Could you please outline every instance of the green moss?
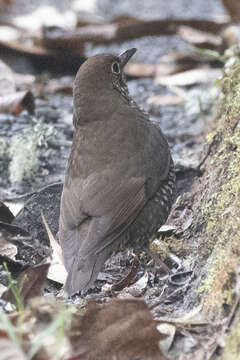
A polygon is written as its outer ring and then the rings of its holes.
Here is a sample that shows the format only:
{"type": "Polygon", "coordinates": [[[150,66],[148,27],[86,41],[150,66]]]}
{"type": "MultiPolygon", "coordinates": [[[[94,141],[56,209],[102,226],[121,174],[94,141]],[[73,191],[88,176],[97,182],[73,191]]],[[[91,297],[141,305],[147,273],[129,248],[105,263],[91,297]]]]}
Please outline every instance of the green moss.
{"type": "Polygon", "coordinates": [[[208,143],[212,143],[216,134],[215,132],[212,132],[208,134],[206,138],[206,139],[208,143]]]}
{"type": "Polygon", "coordinates": [[[205,291],[205,309],[216,309],[216,313],[221,313],[222,304],[230,304],[232,300],[233,290],[229,281],[230,278],[240,261],[239,256],[239,250],[240,240],[239,236],[240,222],[240,130],[239,122],[240,106],[240,60],[234,62],[232,66],[222,80],[224,96],[222,100],[220,113],[222,114],[218,124],[216,134],[209,134],[208,140],[215,142],[214,154],[211,157],[210,165],[212,170],[208,175],[208,197],[202,211],[206,226],[203,237],[199,241],[199,252],[202,258],[208,258],[206,265],[206,277],[198,291],[201,292],[205,291]]]}

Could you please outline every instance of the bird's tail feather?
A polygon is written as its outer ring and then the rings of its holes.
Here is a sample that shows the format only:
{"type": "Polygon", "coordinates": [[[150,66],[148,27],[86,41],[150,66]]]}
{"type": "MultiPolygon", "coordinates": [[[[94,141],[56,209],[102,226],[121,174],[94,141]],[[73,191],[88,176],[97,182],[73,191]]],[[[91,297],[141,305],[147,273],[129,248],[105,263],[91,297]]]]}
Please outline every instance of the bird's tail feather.
{"type": "Polygon", "coordinates": [[[72,267],[68,274],[64,289],[68,294],[70,296],[74,295],[75,293],[87,291],[94,283],[104,263],[109,256],[109,254],[106,250],[102,252],[97,254],[90,254],[86,259],[76,256],[72,267]]]}

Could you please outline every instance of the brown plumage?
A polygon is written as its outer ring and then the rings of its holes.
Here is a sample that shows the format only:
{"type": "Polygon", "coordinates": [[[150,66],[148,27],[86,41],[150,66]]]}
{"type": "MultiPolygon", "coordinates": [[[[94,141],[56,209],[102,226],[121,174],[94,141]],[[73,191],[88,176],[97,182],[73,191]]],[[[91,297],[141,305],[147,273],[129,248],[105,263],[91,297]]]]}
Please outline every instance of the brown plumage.
{"type": "Polygon", "coordinates": [[[172,203],[175,180],[173,164],[167,142],[159,128],[150,121],[148,115],[139,108],[129,95],[123,73],[124,66],[137,49],[130,49],[118,57],[110,54],[97,55],[90,58],[80,67],[75,80],[73,95],[74,99],[74,113],[73,118],[75,129],[71,154],[69,160],[61,202],[59,234],[59,238],[63,253],[64,261],[68,274],[65,289],[69,295],[81,291],[85,291],[92,286],[106,259],[123,244],[146,243],[149,239],[166,220],[172,203]]]}

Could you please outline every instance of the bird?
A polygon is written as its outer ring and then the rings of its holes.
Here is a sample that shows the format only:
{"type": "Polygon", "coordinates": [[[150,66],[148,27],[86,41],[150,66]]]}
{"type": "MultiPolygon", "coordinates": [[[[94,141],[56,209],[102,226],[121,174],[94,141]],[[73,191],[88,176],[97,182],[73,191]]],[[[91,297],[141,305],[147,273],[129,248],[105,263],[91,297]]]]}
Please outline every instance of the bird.
{"type": "Polygon", "coordinates": [[[150,120],[149,115],[139,107],[131,97],[127,86],[124,71],[125,66],[135,53],[137,49],[133,48],[127,50],[118,56],[111,54],[99,54],[88,58],[80,67],[75,78],[73,89],[73,119],[74,131],[71,152],[68,160],[61,199],[59,223],[59,241],[62,251],[64,264],[68,274],[64,287],[65,292],[70,296],[79,293],[83,294],[90,288],[94,286],[95,281],[105,262],[112,254],[122,248],[126,248],[131,245],[134,249],[134,244],[148,246],[149,240],[166,221],[173,202],[175,190],[175,176],[174,165],[168,143],[160,128],[150,120]]]}

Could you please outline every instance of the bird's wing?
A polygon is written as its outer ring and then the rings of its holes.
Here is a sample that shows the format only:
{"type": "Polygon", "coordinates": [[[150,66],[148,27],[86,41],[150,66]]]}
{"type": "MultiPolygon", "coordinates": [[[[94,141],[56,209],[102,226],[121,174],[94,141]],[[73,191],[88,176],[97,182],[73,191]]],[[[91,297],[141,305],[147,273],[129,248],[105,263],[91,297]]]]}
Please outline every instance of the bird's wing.
{"type": "Polygon", "coordinates": [[[109,186],[102,189],[102,192],[95,193],[95,197],[92,199],[91,192],[91,188],[87,193],[87,213],[92,214],[92,224],[88,236],[82,244],[81,249],[81,253],[87,256],[92,253],[98,253],[120,236],[123,231],[134,221],[138,214],[144,206],[146,201],[145,188],[145,182],[143,178],[130,178],[127,183],[118,184],[118,187],[116,183],[114,189],[109,183],[109,186]]]}
{"type": "Polygon", "coordinates": [[[76,293],[80,290],[87,290],[94,282],[104,262],[110,255],[113,249],[118,247],[117,240],[135,219],[144,206],[146,201],[145,190],[145,184],[142,178],[133,178],[123,185],[115,188],[115,192],[111,186],[100,193],[94,190],[94,198],[91,193],[92,183],[86,192],[86,196],[85,200],[87,204],[87,212],[93,210],[93,214],[90,222],[87,236],[79,244],[79,250],[75,254],[65,287],[66,291],[70,294],[76,293]]]}
{"type": "Polygon", "coordinates": [[[88,215],[82,211],[81,206],[80,196],[81,192],[81,182],[79,181],[78,187],[73,183],[69,187],[65,185],[64,186],[62,194],[61,203],[60,215],[59,222],[59,241],[63,251],[63,257],[65,266],[68,272],[71,269],[74,258],[79,249],[81,242],[84,237],[83,231],[80,233],[80,228],[85,226],[84,223],[88,220],[88,215]]]}

